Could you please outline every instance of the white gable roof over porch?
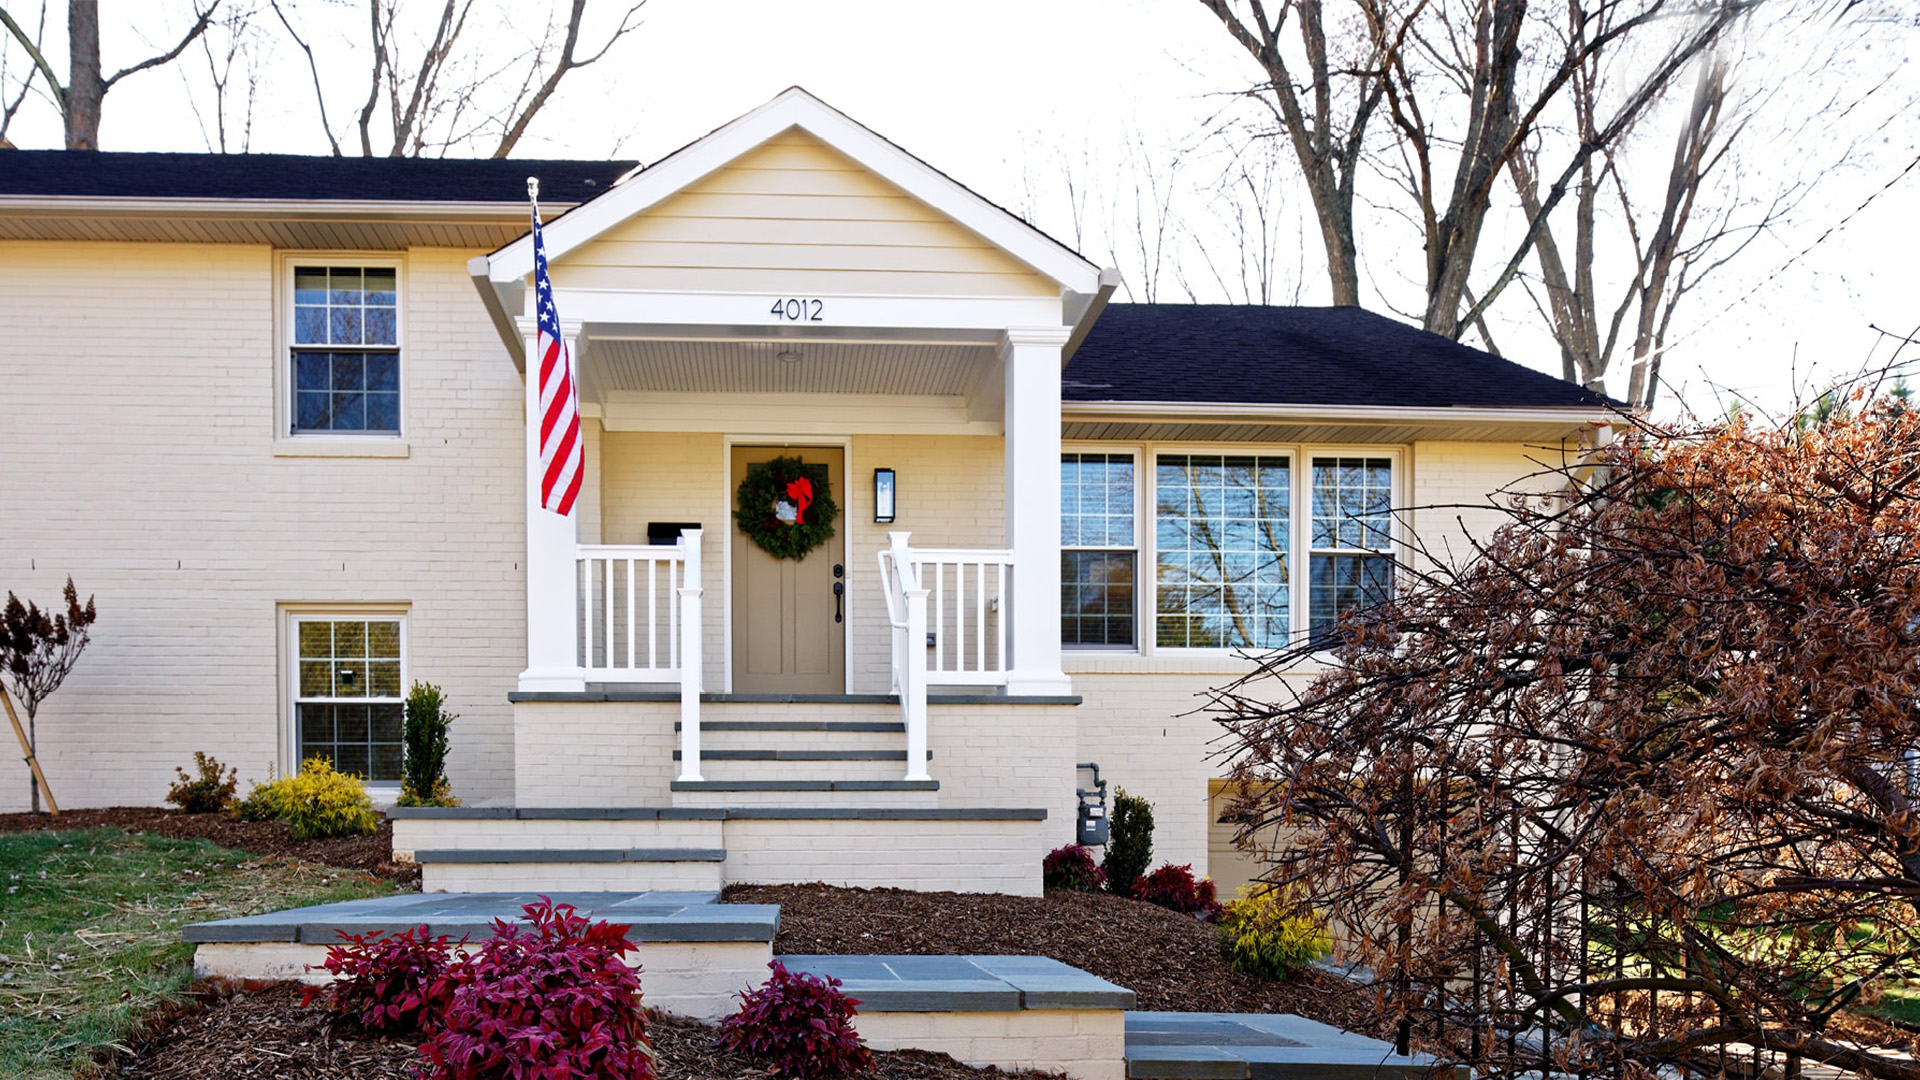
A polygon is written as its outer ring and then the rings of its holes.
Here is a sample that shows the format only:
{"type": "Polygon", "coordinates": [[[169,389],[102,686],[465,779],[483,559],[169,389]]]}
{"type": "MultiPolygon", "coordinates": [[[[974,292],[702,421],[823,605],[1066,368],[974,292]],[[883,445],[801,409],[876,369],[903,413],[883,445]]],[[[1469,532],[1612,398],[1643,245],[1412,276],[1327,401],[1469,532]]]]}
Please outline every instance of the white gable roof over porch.
{"type": "MultiPolygon", "coordinates": [[[[1119,279],[798,87],[667,157],[622,179],[611,191],[555,219],[544,231],[562,318],[581,321],[595,339],[671,335],[658,321],[767,336],[912,337],[911,330],[1019,325],[1088,326],[1119,279]],[[773,299],[825,299],[825,317],[787,326],[769,315],[773,299]]],[[[527,279],[532,269],[532,238],[526,235],[469,267],[516,360],[523,340],[527,279]]]]}

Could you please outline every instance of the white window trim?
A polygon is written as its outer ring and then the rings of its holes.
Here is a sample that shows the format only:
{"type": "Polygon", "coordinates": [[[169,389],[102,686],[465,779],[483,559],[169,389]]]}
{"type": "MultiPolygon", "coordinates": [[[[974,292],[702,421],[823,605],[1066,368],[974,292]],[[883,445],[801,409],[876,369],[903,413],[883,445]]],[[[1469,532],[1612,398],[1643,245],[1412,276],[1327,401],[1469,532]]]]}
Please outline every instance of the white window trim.
{"type": "MultiPolygon", "coordinates": [[[[303,621],[350,621],[388,619],[399,621],[401,701],[411,685],[410,632],[410,612],[405,604],[281,604],[279,626],[282,679],[279,776],[296,775],[300,766],[298,721],[299,671],[298,624],[303,621]]],[[[391,799],[399,794],[401,781],[368,781],[366,789],[377,799],[391,799]]]]}
{"type": "Polygon", "coordinates": [[[1139,446],[1123,444],[1063,444],[1061,454],[1096,454],[1129,456],[1134,465],[1133,518],[1134,543],[1127,547],[1112,546],[1096,547],[1060,544],[1060,551],[1131,551],[1135,558],[1134,583],[1133,645],[1062,645],[1063,651],[1079,654],[1126,656],[1139,654],[1151,626],[1150,621],[1143,618],[1142,597],[1151,593],[1144,590],[1142,573],[1152,568],[1148,561],[1145,523],[1148,519],[1143,514],[1143,493],[1147,486],[1141,479],[1145,466],[1139,446]]]}
{"type": "MultiPolygon", "coordinates": [[[[1187,454],[1255,456],[1288,456],[1292,461],[1289,570],[1289,622],[1291,643],[1303,644],[1310,629],[1311,489],[1312,460],[1316,456],[1362,456],[1392,459],[1392,505],[1397,512],[1406,509],[1411,488],[1408,447],[1394,445],[1335,443],[1154,442],[1122,443],[1063,441],[1062,453],[1131,453],[1136,457],[1136,555],[1135,614],[1137,646],[1133,649],[1061,645],[1068,662],[1128,657],[1217,664],[1267,650],[1257,647],[1178,647],[1158,645],[1156,618],[1158,594],[1157,456],[1187,454]]],[[[1395,513],[1392,524],[1391,554],[1402,559],[1408,550],[1404,514],[1395,513]]]]}
{"type": "Polygon", "coordinates": [[[410,358],[413,351],[409,339],[410,282],[405,258],[388,253],[336,251],[282,251],[278,256],[274,281],[275,342],[274,391],[275,396],[273,452],[277,456],[301,456],[408,457],[410,358]],[[295,291],[292,279],[297,266],[382,268],[396,271],[396,339],[399,358],[399,431],[395,434],[356,432],[293,432],[295,389],[292,368],[295,291]]]}

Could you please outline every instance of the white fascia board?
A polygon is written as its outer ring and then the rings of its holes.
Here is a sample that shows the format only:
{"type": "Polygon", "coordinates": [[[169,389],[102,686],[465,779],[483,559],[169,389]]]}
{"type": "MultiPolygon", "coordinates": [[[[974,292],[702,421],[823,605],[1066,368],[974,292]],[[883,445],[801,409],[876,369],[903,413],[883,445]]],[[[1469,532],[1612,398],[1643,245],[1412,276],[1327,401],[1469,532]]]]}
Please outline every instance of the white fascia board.
{"type": "Polygon", "coordinates": [[[1275,404],[1260,403],[1108,402],[1062,401],[1063,416],[1074,418],[1108,417],[1141,420],[1189,420],[1257,423],[1315,421],[1392,423],[1414,421],[1435,421],[1461,423],[1520,424],[1565,423],[1572,426],[1609,427],[1621,421],[1620,415],[1601,407],[1408,407],[1275,404]]]}
{"type": "MultiPolygon", "coordinates": [[[[1100,286],[1100,269],[1008,212],[998,207],[796,86],[655,164],[628,175],[605,194],[588,201],[543,229],[549,261],[558,261],[570,251],[681,190],[792,127],[806,131],[1062,286],[1065,291],[1092,295],[1100,286]]],[[[532,273],[531,236],[526,236],[490,255],[496,282],[532,273]]]]}
{"type": "Polygon", "coordinates": [[[527,212],[525,203],[488,201],[360,200],[292,200],[177,198],[135,198],[111,196],[38,196],[0,195],[0,214],[49,217],[119,217],[290,220],[427,221],[469,220],[495,224],[524,220],[527,212]]]}

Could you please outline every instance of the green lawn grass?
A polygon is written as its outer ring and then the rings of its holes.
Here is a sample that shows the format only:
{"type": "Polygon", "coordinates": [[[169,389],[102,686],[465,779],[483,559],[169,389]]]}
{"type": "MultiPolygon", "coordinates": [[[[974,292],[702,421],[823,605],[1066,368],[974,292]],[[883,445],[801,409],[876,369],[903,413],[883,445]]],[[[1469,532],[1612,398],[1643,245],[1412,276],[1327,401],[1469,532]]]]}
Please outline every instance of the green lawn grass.
{"type": "Polygon", "coordinates": [[[389,894],[396,886],[359,872],[278,858],[264,859],[209,844],[106,829],[0,834],[0,1076],[33,1080],[70,1077],[91,1051],[123,1041],[136,1015],[179,993],[189,980],[192,949],[178,937],[183,924],[303,905],[389,894]]]}

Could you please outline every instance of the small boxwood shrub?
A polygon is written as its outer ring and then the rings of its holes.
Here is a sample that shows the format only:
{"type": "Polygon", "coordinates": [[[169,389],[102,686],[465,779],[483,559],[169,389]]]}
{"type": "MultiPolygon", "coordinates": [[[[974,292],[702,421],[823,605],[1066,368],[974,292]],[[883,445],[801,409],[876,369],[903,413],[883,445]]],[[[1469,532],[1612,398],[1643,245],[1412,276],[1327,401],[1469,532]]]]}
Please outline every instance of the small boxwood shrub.
{"type": "Polygon", "coordinates": [[[255,786],[237,810],[242,820],[278,820],[288,822],[296,839],[314,839],[370,833],[377,829],[379,820],[361,779],[335,771],[329,759],[315,757],[305,760],[298,774],[276,778],[255,786]]]}
{"type": "Polygon", "coordinates": [[[453,798],[445,772],[445,763],[449,748],[449,728],[458,715],[447,711],[443,692],[437,685],[416,681],[405,703],[403,773],[401,792],[395,804],[402,806],[459,806],[459,799],[453,798]]]}
{"type": "Polygon", "coordinates": [[[1220,938],[1223,955],[1234,969],[1262,978],[1283,979],[1332,953],[1332,938],[1323,919],[1288,891],[1258,883],[1243,887],[1223,911],[1220,920],[1220,938]]]}
{"type": "Polygon", "coordinates": [[[640,973],[623,959],[636,948],[625,937],[628,927],[588,921],[573,907],[543,898],[523,909],[532,926],[527,929],[496,919],[493,937],[464,962],[451,965],[442,977],[449,994],[438,1026],[420,1047],[423,1080],[615,1080],[650,1080],[656,1075],[640,1002],[640,973]]]}
{"type": "Polygon", "coordinates": [[[185,769],[176,766],[177,782],[169,788],[165,801],[188,813],[211,813],[225,810],[233,803],[238,783],[237,770],[225,767],[216,759],[203,752],[197,751],[193,754],[197,776],[190,776],[185,769]]]}
{"type": "Polygon", "coordinates": [[[800,1078],[844,1076],[871,1069],[872,1055],[854,1028],[852,1018],[859,1001],[840,992],[838,979],[790,972],[776,959],[769,966],[773,974],[757,989],[740,993],[740,1010],[722,1020],[716,1046],[765,1060],[782,1076],[800,1078]]]}
{"type": "Polygon", "coordinates": [[[1134,898],[1184,914],[1194,915],[1209,920],[1216,918],[1221,911],[1213,881],[1203,878],[1196,880],[1189,864],[1164,864],[1151,873],[1136,880],[1133,891],[1134,898]]]}
{"type": "Polygon", "coordinates": [[[1045,888],[1057,888],[1091,893],[1101,888],[1106,880],[1104,872],[1096,865],[1090,851],[1084,846],[1077,843],[1054,849],[1043,859],[1043,884],[1045,888]]]}
{"type": "Polygon", "coordinates": [[[468,954],[455,948],[446,935],[431,936],[426,925],[391,936],[379,930],[360,935],[337,931],[345,944],[331,945],[321,966],[335,978],[328,986],[309,988],[303,1001],[321,998],[330,1011],[352,1017],[370,1031],[395,1032],[434,1030],[451,999],[454,982],[444,977],[452,965],[465,962],[468,954]]]}
{"type": "Polygon", "coordinates": [[[1112,892],[1122,896],[1133,896],[1133,884],[1151,865],[1153,821],[1152,806],[1146,799],[1130,795],[1123,789],[1117,789],[1108,842],[1101,867],[1106,877],[1106,887],[1112,892]]]}

